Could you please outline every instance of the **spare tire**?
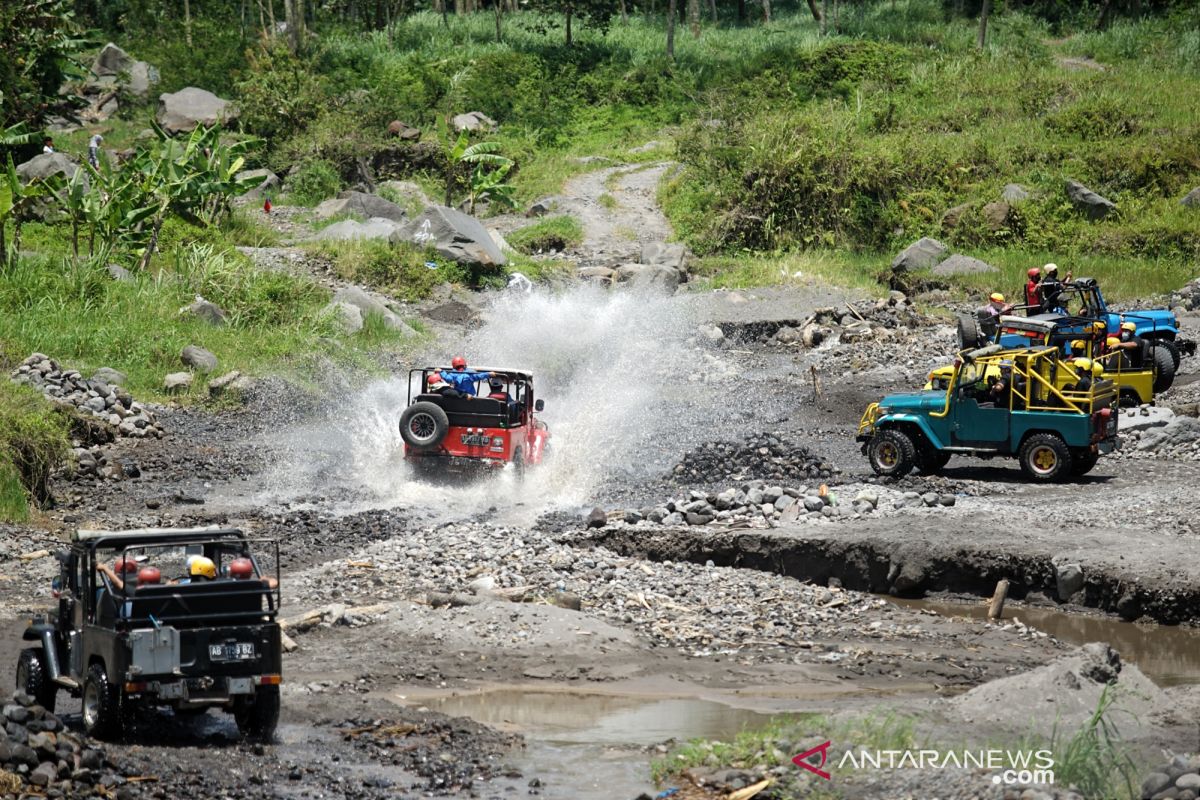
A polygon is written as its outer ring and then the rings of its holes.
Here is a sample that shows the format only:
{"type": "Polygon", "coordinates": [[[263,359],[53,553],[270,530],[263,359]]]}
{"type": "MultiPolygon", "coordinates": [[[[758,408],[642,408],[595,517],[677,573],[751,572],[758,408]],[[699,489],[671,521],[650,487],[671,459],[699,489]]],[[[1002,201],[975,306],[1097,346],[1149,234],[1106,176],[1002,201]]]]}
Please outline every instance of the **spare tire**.
{"type": "Polygon", "coordinates": [[[1176,373],[1178,372],[1182,357],[1182,353],[1179,347],[1173,340],[1167,339],[1157,339],[1154,343],[1156,347],[1162,347],[1168,350],[1171,354],[1176,373]]]}
{"type": "Polygon", "coordinates": [[[982,346],[987,343],[978,321],[974,316],[963,314],[958,317],[957,331],[960,349],[973,349],[982,346]]]}
{"type": "Polygon", "coordinates": [[[442,441],[449,429],[449,421],[446,412],[440,407],[430,401],[420,401],[408,407],[401,416],[399,426],[402,438],[406,444],[415,449],[421,450],[435,447],[442,441]]]}
{"type": "Polygon", "coordinates": [[[1157,394],[1164,392],[1173,385],[1175,374],[1175,365],[1171,351],[1167,348],[1152,344],[1150,348],[1154,369],[1153,392],[1157,394]]]}

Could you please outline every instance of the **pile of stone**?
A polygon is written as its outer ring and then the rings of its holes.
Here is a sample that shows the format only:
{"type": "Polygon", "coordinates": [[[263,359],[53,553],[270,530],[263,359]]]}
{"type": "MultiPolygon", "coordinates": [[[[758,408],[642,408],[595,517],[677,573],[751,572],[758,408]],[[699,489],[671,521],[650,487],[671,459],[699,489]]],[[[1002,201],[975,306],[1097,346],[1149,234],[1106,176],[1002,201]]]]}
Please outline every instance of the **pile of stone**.
{"type": "Polygon", "coordinates": [[[831,518],[853,513],[863,514],[873,512],[879,503],[878,493],[866,491],[858,495],[849,503],[839,503],[835,494],[828,491],[828,487],[770,485],[760,479],[714,493],[691,490],[685,497],[671,499],[661,505],[646,509],[624,511],[620,519],[627,524],[637,524],[643,520],[669,527],[685,525],[696,526],[712,523],[733,523],[762,519],[772,522],[795,522],[805,518],[831,518]]]}
{"type": "Polygon", "coordinates": [[[1122,450],[1117,452],[1125,457],[1148,457],[1200,462],[1200,419],[1177,414],[1169,408],[1143,406],[1123,412],[1119,421],[1118,432],[1122,439],[1122,450]]]}
{"type": "Polygon", "coordinates": [[[11,374],[12,381],[29,385],[39,390],[52,401],[75,407],[79,412],[99,419],[113,426],[119,435],[140,438],[151,436],[162,438],[163,430],[151,412],[131,397],[121,386],[126,377],[115,370],[104,368],[97,370],[89,380],[76,370],[65,370],[55,361],[42,353],[34,353],[22,362],[11,374]]]}
{"type": "Polygon", "coordinates": [[[114,787],[126,782],[107,765],[103,751],[90,746],[87,741],[67,731],[60,719],[35,702],[34,698],[18,691],[2,709],[7,737],[0,737],[0,795],[10,796],[27,795],[67,797],[100,794],[113,796],[114,787]]]}
{"type": "Polygon", "coordinates": [[[754,343],[773,346],[814,348],[835,338],[844,344],[891,339],[897,330],[914,329],[923,324],[923,319],[903,292],[891,291],[887,297],[874,301],[866,300],[838,307],[823,307],[803,319],[764,320],[749,322],[731,322],[702,326],[700,332],[711,341],[727,340],[737,343],[754,343]]]}
{"type": "Polygon", "coordinates": [[[763,433],[747,437],[742,443],[726,442],[707,443],[685,454],[682,461],[673,468],[672,479],[677,483],[687,485],[705,484],[710,485],[736,480],[758,479],[765,480],[799,480],[820,479],[828,481],[840,475],[841,470],[829,464],[803,446],[789,443],[770,433],[763,433]]]}
{"type": "Polygon", "coordinates": [[[1200,756],[1175,755],[1171,760],[1155,769],[1145,777],[1142,783],[1140,796],[1145,800],[1195,800],[1200,797],[1200,756]]]}
{"type": "Polygon", "coordinates": [[[1171,307],[1181,307],[1186,310],[1195,310],[1200,309],[1200,278],[1197,278],[1179,289],[1171,295],[1170,300],[1171,307]]]}

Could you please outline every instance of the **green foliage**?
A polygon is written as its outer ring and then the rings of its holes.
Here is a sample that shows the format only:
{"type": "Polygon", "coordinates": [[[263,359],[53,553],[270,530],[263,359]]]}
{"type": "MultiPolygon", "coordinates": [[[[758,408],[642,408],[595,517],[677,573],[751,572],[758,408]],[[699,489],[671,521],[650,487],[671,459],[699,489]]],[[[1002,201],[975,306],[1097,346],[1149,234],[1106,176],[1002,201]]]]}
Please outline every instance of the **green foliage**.
{"type": "Polygon", "coordinates": [[[518,229],[508,234],[506,238],[510,245],[520,252],[531,255],[539,253],[556,252],[577,246],[583,242],[583,228],[576,218],[566,215],[560,215],[546,218],[530,225],[518,229]]]}
{"type": "Polygon", "coordinates": [[[305,162],[296,173],[288,179],[289,196],[292,201],[302,205],[312,206],[336,194],[341,188],[341,179],[332,164],[322,159],[305,162]]]}
{"type": "Polygon", "coordinates": [[[316,118],[330,98],[323,78],[311,70],[310,66],[299,59],[280,40],[269,40],[256,50],[249,51],[249,67],[235,86],[239,101],[239,123],[243,129],[257,136],[272,140],[288,136],[305,127],[316,118]]]}
{"type": "Polygon", "coordinates": [[[48,499],[48,482],[51,472],[66,462],[70,452],[70,417],[67,412],[56,408],[33,389],[4,380],[0,384],[0,520],[22,519],[26,516],[28,498],[39,504],[48,499]]]}
{"type": "Polygon", "coordinates": [[[417,300],[428,296],[435,286],[447,282],[478,283],[478,277],[456,264],[439,260],[433,253],[417,247],[374,240],[351,240],[323,243],[313,246],[315,253],[331,261],[338,276],[347,280],[373,287],[390,295],[407,300],[417,300]],[[427,267],[428,262],[434,264],[434,268],[427,267]]]}
{"type": "Polygon", "coordinates": [[[40,126],[52,106],[59,104],[58,89],[66,77],[79,72],[72,59],[84,47],[69,0],[7,0],[0,4],[0,129],[18,123],[40,126]]]}

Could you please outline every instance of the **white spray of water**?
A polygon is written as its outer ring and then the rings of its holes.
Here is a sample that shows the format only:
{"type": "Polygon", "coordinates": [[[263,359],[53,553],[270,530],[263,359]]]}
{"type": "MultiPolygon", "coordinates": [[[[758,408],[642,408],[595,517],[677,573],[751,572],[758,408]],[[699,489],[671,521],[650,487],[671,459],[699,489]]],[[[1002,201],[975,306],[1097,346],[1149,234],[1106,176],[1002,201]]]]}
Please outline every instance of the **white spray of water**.
{"type": "Polygon", "coordinates": [[[635,474],[644,469],[642,462],[647,443],[670,428],[670,414],[679,413],[678,397],[687,391],[688,365],[697,363],[684,342],[693,329],[683,304],[661,294],[578,286],[562,292],[507,292],[497,296],[485,312],[483,324],[439,357],[443,363],[459,352],[474,366],[527,369],[534,374],[535,395],[547,403],[541,416],[551,428],[551,452],[543,465],[529,470],[524,481],[518,483],[510,468],[492,477],[461,485],[435,485],[415,480],[404,464],[397,419],[408,401],[408,375],[372,383],[336,405],[338,409],[325,420],[283,433],[288,457],[269,499],[302,502],[315,496],[352,493],[355,507],[415,506],[454,513],[482,512],[494,508],[536,513],[549,507],[571,507],[583,504],[609,473],[635,474]]]}

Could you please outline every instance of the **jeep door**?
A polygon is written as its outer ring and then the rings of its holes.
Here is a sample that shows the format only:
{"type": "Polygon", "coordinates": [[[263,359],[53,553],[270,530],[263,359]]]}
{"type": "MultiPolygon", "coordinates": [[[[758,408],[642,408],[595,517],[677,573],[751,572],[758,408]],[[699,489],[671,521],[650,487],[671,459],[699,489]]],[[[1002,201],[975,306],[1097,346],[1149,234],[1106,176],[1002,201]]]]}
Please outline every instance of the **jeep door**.
{"type": "Polygon", "coordinates": [[[979,365],[961,369],[959,383],[956,388],[950,423],[951,435],[950,446],[1006,450],[1009,436],[1011,414],[1007,407],[996,407],[988,402],[981,402],[980,398],[987,392],[986,370],[979,365]]]}

